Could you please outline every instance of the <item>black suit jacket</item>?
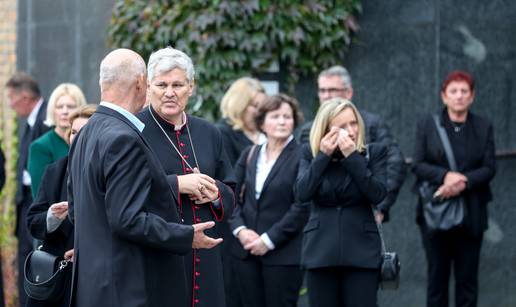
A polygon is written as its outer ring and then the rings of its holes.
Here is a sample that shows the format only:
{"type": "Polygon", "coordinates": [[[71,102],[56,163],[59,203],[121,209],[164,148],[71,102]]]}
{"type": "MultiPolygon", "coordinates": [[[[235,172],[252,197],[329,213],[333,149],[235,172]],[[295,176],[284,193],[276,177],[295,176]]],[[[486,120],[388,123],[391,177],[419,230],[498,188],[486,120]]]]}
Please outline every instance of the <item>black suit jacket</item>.
{"type": "Polygon", "coordinates": [[[41,180],[41,184],[36,198],[29,209],[27,216],[27,225],[32,236],[37,239],[43,241],[44,250],[59,256],[63,256],[66,251],[73,248],[73,226],[69,219],[65,219],[55,231],[48,233],[46,219],[48,210],[51,205],[58,202],[67,201],[67,174],[68,158],[66,157],[47,166],[41,180]]]}
{"type": "Polygon", "coordinates": [[[183,255],[192,250],[193,226],[180,224],[177,208],[177,199],[173,194],[161,165],[141,134],[129,120],[119,113],[106,107],[100,106],[97,111],[75,139],[70,152],[68,196],[70,205],[75,210],[75,256],[72,295],[73,306],[83,307],[100,306],[133,306],[160,307],[166,304],[186,306],[186,288],[183,255]]]}
{"type": "Polygon", "coordinates": [[[19,143],[19,156],[17,166],[17,181],[16,204],[21,205],[28,202],[30,204],[32,198],[30,188],[24,187],[23,182],[23,170],[27,168],[27,164],[29,152],[29,147],[31,143],[49,130],[50,128],[43,123],[46,117],[47,102],[43,101],[37,114],[36,120],[33,126],[28,130],[27,124],[19,143]]]}
{"type": "MultiPolygon", "coordinates": [[[[480,235],[487,227],[487,204],[492,198],[489,182],[493,179],[496,171],[495,150],[493,128],[488,120],[469,112],[467,119],[467,124],[470,131],[467,140],[467,150],[468,154],[466,160],[461,162],[464,166],[459,171],[468,178],[466,190],[462,193],[466,201],[467,214],[464,226],[474,235],[480,235]]],[[[437,185],[443,183],[445,175],[450,169],[443,146],[431,115],[428,115],[418,122],[416,137],[413,171],[417,178],[416,185],[425,180],[437,185]]],[[[423,222],[421,206],[421,200],[418,201],[417,218],[418,224],[423,222]]],[[[446,110],[442,110],[439,124],[443,125],[444,118],[446,110]]]]}
{"type": "MultiPolygon", "coordinates": [[[[244,150],[237,163],[235,170],[237,181],[236,195],[240,195],[240,191],[244,182],[246,187],[244,202],[238,204],[229,222],[232,230],[243,225],[254,230],[259,234],[266,232],[275,246],[274,250],[270,251],[262,257],[262,263],[272,265],[299,265],[301,248],[302,230],[308,217],[309,209],[309,203],[300,203],[295,200],[293,189],[301,155],[301,147],[293,139],[283,150],[274,165],[265,181],[260,197],[256,200],[255,193],[256,167],[258,154],[262,146],[256,147],[249,162],[249,166],[246,165],[248,154],[252,147],[244,150]]],[[[249,254],[236,239],[232,252],[239,258],[245,258],[249,254]]]]}
{"type": "Polygon", "coordinates": [[[220,130],[224,144],[225,150],[232,166],[236,166],[235,165],[243,150],[247,147],[253,145],[253,142],[244,134],[242,130],[234,130],[231,125],[230,126],[224,118],[215,126],[220,130]]]}
{"type": "Polygon", "coordinates": [[[381,257],[381,245],[371,206],[380,203],[386,195],[386,149],[381,145],[371,143],[368,147],[369,157],[356,151],[347,157],[339,160],[333,159],[320,151],[314,159],[308,144],[305,144],[295,187],[295,192],[300,201],[312,201],[312,208],[309,220],[304,229],[302,256],[302,265],[308,269],[324,267],[344,266],[379,269],[381,257]]]}

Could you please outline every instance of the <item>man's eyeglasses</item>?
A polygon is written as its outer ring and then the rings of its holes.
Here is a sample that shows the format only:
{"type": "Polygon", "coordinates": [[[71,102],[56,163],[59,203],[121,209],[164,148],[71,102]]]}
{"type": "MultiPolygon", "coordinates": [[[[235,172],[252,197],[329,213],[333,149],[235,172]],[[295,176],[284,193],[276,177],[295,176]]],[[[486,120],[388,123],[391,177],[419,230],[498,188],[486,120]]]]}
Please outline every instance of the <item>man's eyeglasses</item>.
{"type": "Polygon", "coordinates": [[[348,89],[346,88],[319,88],[318,91],[319,94],[326,94],[324,93],[333,94],[342,93],[348,91],[348,89]]]}

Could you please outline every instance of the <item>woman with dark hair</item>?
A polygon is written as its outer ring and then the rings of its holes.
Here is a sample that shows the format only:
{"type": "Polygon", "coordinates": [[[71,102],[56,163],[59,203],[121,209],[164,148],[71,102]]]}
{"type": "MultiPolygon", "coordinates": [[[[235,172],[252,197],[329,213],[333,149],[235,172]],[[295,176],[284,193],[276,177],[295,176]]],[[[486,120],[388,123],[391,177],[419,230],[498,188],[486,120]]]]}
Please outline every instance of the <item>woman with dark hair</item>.
{"type": "Polygon", "coordinates": [[[293,188],[301,156],[300,147],[293,139],[292,132],[302,119],[296,99],[280,94],[266,98],[259,108],[256,119],[256,127],[268,137],[264,145],[248,147],[241,155],[237,163],[235,171],[237,182],[237,195],[243,195],[229,222],[233,233],[238,239],[238,243],[233,244],[232,249],[234,255],[238,258],[235,265],[237,273],[238,289],[245,307],[297,306],[297,300],[303,274],[299,267],[301,248],[302,229],[308,216],[308,204],[296,201],[293,188]]]}
{"type": "MultiPolygon", "coordinates": [[[[29,209],[27,216],[27,225],[32,236],[37,239],[43,241],[42,250],[57,256],[64,256],[66,260],[73,258],[74,228],[68,218],[67,185],[68,174],[67,176],[68,157],[65,157],[47,166],[43,175],[37,196],[35,200],[29,209]]],[[[86,105],[74,112],[69,117],[70,130],[66,133],[67,144],[71,144],[75,136],[86,123],[96,110],[97,105],[86,105]]],[[[68,306],[70,296],[72,271],[68,269],[67,283],[67,287],[62,298],[54,302],[39,301],[29,298],[26,305],[28,307],[49,307],[68,306]]]]}
{"type": "Polygon", "coordinates": [[[426,181],[438,187],[435,194],[444,199],[461,197],[466,210],[466,214],[461,224],[448,230],[431,230],[423,216],[422,201],[419,197],[417,212],[417,222],[420,228],[428,265],[427,307],[446,307],[449,303],[448,289],[452,266],[455,279],[455,306],[476,306],[478,293],[478,268],[480,251],[484,232],[487,228],[487,204],[492,198],[489,184],[496,172],[493,127],[489,121],[471,112],[470,108],[474,100],[475,89],[473,78],[467,72],[454,71],[444,80],[441,89],[441,96],[444,106],[438,113],[438,125],[444,129],[449,140],[457,169],[453,171],[449,163],[432,114],[430,114],[418,122],[415,147],[413,171],[417,178],[417,186],[426,181]]]}
{"type": "Polygon", "coordinates": [[[374,206],[380,203],[386,195],[386,150],[384,146],[373,143],[366,146],[364,123],[357,109],[350,101],[340,98],[333,98],[322,104],[318,111],[311,129],[309,146],[304,147],[295,188],[296,195],[299,200],[312,202],[310,217],[304,229],[301,265],[307,270],[307,283],[310,307],[342,306],[346,307],[353,306],[376,307],[381,257],[381,242],[374,216],[374,206]]]}

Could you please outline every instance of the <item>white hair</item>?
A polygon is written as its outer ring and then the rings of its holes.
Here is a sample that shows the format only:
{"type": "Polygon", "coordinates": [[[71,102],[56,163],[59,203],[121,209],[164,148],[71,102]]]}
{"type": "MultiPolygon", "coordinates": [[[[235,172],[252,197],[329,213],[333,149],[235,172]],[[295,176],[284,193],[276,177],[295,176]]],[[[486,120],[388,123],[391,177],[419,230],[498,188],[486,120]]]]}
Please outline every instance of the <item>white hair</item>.
{"type": "Polygon", "coordinates": [[[323,76],[326,77],[333,76],[337,76],[341,78],[343,82],[344,87],[348,88],[352,88],[352,84],[351,77],[347,69],[342,66],[338,65],[336,65],[324,70],[319,74],[319,78],[323,76]]]}
{"type": "Polygon", "coordinates": [[[151,54],[148,63],[147,67],[148,81],[149,82],[156,76],[170,71],[176,68],[183,70],[186,74],[188,82],[193,81],[195,73],[193,63],[191,59],[188,55],[181,51],[170,47],[166,47],[155,52],[151,54]]]}
{"type": "Polygon", "coordinates": [[[120,61],[107,60],[106,57],[101,63],[100,67],[99,80],[99,84],[101,88],[101,92],[105,88],[115,83],[119,83],[129,85],[136,80],[140,76],[145,74],[145,64],[142,59],[134,58],[126,58],[120,61]]]}

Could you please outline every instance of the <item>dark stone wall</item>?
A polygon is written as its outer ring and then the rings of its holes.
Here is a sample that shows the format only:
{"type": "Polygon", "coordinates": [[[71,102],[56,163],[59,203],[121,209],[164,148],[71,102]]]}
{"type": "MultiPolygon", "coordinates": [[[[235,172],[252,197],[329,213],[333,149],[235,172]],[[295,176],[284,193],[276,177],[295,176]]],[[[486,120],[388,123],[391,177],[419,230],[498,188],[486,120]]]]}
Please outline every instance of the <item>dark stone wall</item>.
{"type": "Polygon", "coordinates": [[[98,83],[98,72],[100,61],[108,51],[107,42],[107,26],[110,18],[114,0],[103,1],[99,0],[90,1],[72,0],[18,0],[17,58],[17,69],[26,71],[34,76],[39,83],[44,96],[47,99],[55,87],[61,83],[66,82],[76,83],[84,91],[87,101],[91,103],[99,103],[100,93],[98,83]]]}

